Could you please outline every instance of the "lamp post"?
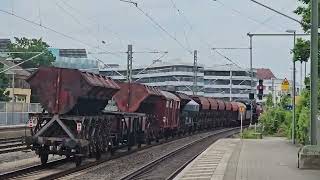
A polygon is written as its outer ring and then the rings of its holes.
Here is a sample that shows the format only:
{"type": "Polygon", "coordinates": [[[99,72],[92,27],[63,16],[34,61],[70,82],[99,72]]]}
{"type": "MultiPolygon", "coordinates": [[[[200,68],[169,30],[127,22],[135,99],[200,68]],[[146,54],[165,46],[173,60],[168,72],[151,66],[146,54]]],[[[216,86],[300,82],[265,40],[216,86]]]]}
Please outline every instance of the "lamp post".
{"type": "MultiPolygon", "coordinates": [[[[296,72],[295,61],[293,58],[293,80],[292,97],[292,105],[293,111],[292,128],[292,143],[295,144],[295,129],[296,125],[295,112],[295,104],[296,88],[296,72]]],[[[296,41],[296,31],[294,30],[288,30],[285,32],[292,33],[294,38],[293,43],[294,41],[293,47],[295,47],[296,41]]],[[[294,54],[294,51],[293,52],[294,54]]]]}

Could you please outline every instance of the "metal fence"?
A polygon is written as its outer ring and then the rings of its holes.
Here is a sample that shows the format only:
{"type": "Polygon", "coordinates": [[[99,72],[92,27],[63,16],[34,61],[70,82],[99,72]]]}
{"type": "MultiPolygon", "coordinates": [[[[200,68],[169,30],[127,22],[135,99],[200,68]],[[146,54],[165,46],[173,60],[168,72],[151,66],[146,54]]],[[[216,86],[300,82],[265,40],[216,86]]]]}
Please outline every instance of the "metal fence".
{"type": "Polygon", "coordinates": [[[33,113],[42,112],[42,108],[40,104],[38,103],[28,103],[10,102],[0,102],[0,126],[3,125],[14,125],[25,124],[28,120],[28,115],[29,113],[33,113]]]}

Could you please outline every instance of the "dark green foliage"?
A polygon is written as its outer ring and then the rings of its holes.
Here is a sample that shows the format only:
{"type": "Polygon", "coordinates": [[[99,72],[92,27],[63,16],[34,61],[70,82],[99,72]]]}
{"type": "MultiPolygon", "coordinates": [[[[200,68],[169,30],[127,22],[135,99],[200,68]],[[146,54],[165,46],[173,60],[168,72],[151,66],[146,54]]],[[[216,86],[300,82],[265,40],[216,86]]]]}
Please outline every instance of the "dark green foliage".
{"type": "Polygon", "coordinates": [[[294,53],[293,61],[294,59],[294,61],[307,62],[310,56],[310,42],[309,40],[305,40],[301,38],[298,38],[293,51],[294,53]]]}
{"type": "MultiPolygon", "coordinates": [[[[0,73],[0,101],[8,101],[12,98],[8,97],[9,96],[9,92],[5,92],[5,90],[8,86],[9,82],[9,80],[4,73],[0,73]]],[[[2,70],[4,66],[1,62],[0,65],[0,70],[2,70]]]]}
{"type": "MultiPolygon", "coordinates": [[[[286,136],[291,139],[292,133],[292,112],[283,108],[291,101],[289,97],[286,96],[281,98],[281,103],[276,107],[267,108],[260,118],[260,122],[264,127],[264,134],[282,136],[286,136]]],[[[302,92],[296,107],[296,137],[297,142],[301,144],[309,144],[309,138],[310,116],[310,91],[306,89],[302,91],[302,92]]],[[[320,93],[320,88],[318,92],[320,93]]]]}
{"type": "Polygon", "coordinates": [[[290,112],[292,111],[288,111],[279,106],[277,107],[268,109],[268,110],[263,113],[260,117],[260,122],[264,127],[264,132],[262,133],[269,135],[275,135],[286,136],[287,130],[287,128],[283,128],[288,126],[283,126],[288,123],[287,121],[290,117],[290,112]]]}
{"type": "MultiPolygon", "coordinates": [[[[49,66],[51,66],[55,59],[55,58],[52,53],[48,50],[49,45],[45,42],[43,42],[41,38],[39,39],[28,39],[24,37],[23,38],[19,38],[15,37],[15,42],[10,44],[9,47],[9,51],[14,52],[44,52],[43,54],[29,61],[22,64],[21,67],[26,68],[33,68],[38,67],[42,65],[49,66]]],[[[17,53],[15,54],[11,54],[12,58],[20,58],[24,60],[26,60],[36,55],[37,54],[31,53],[17,53]]]]}
{"type": "Polygon", "coordinates": [[[268,107],[272,107],[273,105],[273,97],[271,93],[269,93],[267,97],[267,99],[265,105],[268,107]]]}
{"type": "Polygon", "coordinates": [[[297,8],[294,12],[295,13],[298,15],[300,15],[302,17],[302,21],[303,23],[302,27],[305,32],[309,32],[310,31],[310,27],[309,25],[311,21],[311,5],[310,0],[297,0],[303,4],[297,8]]]}

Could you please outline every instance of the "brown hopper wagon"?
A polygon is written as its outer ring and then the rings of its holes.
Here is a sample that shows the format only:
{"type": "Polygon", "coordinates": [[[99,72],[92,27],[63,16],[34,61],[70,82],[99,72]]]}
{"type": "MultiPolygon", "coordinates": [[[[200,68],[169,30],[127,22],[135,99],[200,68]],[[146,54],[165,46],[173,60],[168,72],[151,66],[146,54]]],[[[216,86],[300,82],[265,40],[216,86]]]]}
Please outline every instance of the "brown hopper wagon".
{"type": "Polygon", "coordinates": [[[112,97],[120,88],[113,80],[105,76],[81,71],[74,69],[70,69],[50,67],[41,67],[27,79],[31,87],[33,93],[37,95],[39,100],[45,111],[41,113],[34,114],[30,114],[30,120],[32,137],[26,140],[32,148],[40,156],[42,163],[47,163],[49,153],[69,156],[75,159],[78,166],[81,162],[81,156],[94,155],[99,159],[101,152],[109,150],[119,142],[124,140],[118,137],[126,137],[125,142],[130,143],[136,142],[130,135],[144,132],[141,126],[135,129],[131,129],[135,121],[143,122],[143,116],[138,114],[106,113],[103,111],[108,102],[112,97]]]}

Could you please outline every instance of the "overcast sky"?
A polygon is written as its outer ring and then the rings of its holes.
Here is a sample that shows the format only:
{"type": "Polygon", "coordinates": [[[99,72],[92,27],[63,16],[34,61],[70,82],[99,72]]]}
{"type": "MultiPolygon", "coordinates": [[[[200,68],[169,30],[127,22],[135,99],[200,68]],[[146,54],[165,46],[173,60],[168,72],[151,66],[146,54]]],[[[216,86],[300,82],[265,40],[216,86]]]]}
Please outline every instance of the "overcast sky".
{"type": "MultiPolygon", "coordinates": [[[[255,33],[283,33],[290,28],[302,32],[299,24],[255,4],[249,0],[137,0],[140,10],[131,4],[115,0],[8,0],[0,0],[0,9],[4,10],[50,28],[65,35],[58,34],[49,30],[22,20],[14,16],[0,12],[0,38],[17,37],[42,38],[55,48],[86,48],[91,52],[109,51],[116,53],[97,56],[107,63],[117,63],[122,64],[126,63],[126,54],[120,52],[126,51],[128,44],[133,44],[134,51],[147,51],[156,50],[170,52],[163,58],[164,62],[172,59],[179,58],[186,62],[193,63],[193,55],[188,51],[199,50],[199,63],[209,66],[231,63],[210,49],[216,47],[249,47],[248,32],[255,33]],[[147,13],[157,23],[161,26],[162,30],[152,22],[143,12],[147,13]],[[106,44],[100,42],[105,40],[106,44]]],[[[293,37],[255,37],[253,41],[253,63],[254,67],[270,68],[280,78],[286,77],[291,79],[290,71],[292,55],[290,55],[290,49],[293,45],[293,37]]],[[[301,19],[292,12],[298,5],[297,0],[258,0],[286,14],[301,19]]],[[[249,50],[219,50],[226,56],[244,68],[249,67],[249,50]]],[[[162,54],[134,54],[134,63],[140,65],[149,64],[162,54]]]]}

